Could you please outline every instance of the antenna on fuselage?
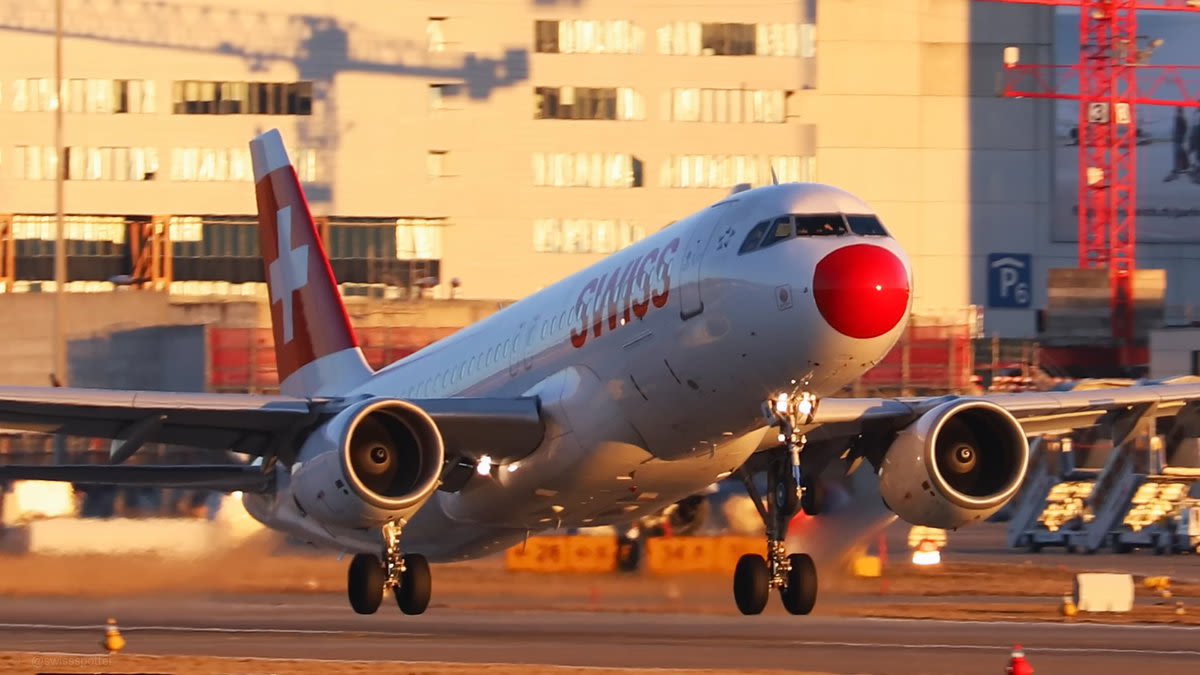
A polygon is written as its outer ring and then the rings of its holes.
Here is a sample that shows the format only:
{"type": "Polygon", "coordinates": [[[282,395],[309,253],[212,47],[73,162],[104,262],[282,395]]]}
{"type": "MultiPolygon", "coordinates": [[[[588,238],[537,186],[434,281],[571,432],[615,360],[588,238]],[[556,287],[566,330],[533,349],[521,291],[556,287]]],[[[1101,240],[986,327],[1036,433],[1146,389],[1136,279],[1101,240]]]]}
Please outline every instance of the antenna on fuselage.
{"type": "Polygon", "coordinates": [[[776,173],[773,165],[770,170],[772,182],[772,185],[779,185],[776,173]]]}

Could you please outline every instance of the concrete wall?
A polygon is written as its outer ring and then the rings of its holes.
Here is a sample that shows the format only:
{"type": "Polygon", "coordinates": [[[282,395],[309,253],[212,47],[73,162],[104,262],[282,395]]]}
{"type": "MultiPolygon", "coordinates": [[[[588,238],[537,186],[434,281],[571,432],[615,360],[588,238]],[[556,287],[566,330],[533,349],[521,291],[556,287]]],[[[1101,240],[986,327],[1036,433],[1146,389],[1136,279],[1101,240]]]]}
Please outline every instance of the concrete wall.
{"type": "MultiPolygon", "coordinates": [[[[270,318],[266,302],[182,298],[156,292],[127,290],[113,293],[67,293],[66,331],[70,373],[79,375],[81,381],[67,380],[73,386],[127,387],[166,390],[201,391],[204,383],[203,363],[198,363],[199,369],[187,368],[189,356],[202,357],[204,345],[197,326],[204,324],[234,327],[268,327],[270,318]],[[123,334],[116,344],[110,344],[112,333],[147,327],[160,328],[123,334]],[[162,337],[170,332],[195,333],[182,340],[162,337]],[[181,352],[170,356],[157,352],[166,344],[181,352]],[[93,359],[96,354],[119,355],[119,359],[93,359]],[[168,371],[160,369],[159,363],[181,364],[168,371]]],[[[0,294],[0,385],[47,386],[53,361],[52,322],[55,304],[53,294],[0,294]]],[[[501,306],[495,301],[464,300],[396,302],[347,299],[347,308],[355,327],[387,326],[432,328],[463,327],[494,313],[501,306]]]]}
{"type": "Polygon", "coordinates": [[[1194,354],[1200,352],[1200,328],[1188,327],[1186,328],[1170,328],[1152,331],[1149,338],[1150,360],[1150,378],[1162,378],[1183,375],[1200,375],[1194,368],[1194,354]]]}
{"type": "Polygon", "coordinates": [[[102,388],[195,392],[205,391],[207,386],[205,330],[203,325],[155,326],[70,342],[68,349],[68,362],[72,386],[102,388]]]}
{"type": "MultiPolygon", "coordinates": [[[[53,294],[0,294],[0,356],[0,382],[4,385],[47,386],[53,365],[53,347],[52,332],[55,301],[53,294]]],[[[171,323],[174,316],[167,295],[155,293],[116,292],[103,294],[67,294],[65,332],[68,338],[85,337],[112,330],[171,323]]]]}

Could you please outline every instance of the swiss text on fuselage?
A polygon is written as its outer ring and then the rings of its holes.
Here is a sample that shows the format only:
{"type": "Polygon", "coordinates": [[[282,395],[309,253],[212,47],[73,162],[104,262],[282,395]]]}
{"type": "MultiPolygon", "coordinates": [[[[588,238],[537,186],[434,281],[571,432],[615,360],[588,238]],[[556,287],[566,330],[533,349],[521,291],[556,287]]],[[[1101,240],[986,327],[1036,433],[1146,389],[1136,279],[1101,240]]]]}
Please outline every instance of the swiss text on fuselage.
{"type": "Polygon", "coordinates": [[[571,315],[573,323],[570,339],[574,348],[583,348],[588,338],[589,328],[593,338],[599,338],[606,329],[612,331],[631,322],[634,318],[641,319],[653,308],[661,308],[667,304],[671,287],[670,267],[679,246],[679,239],[675,238],[660,248],[655,248],[617,268],[588,281],[580,292],[571,315]]]}

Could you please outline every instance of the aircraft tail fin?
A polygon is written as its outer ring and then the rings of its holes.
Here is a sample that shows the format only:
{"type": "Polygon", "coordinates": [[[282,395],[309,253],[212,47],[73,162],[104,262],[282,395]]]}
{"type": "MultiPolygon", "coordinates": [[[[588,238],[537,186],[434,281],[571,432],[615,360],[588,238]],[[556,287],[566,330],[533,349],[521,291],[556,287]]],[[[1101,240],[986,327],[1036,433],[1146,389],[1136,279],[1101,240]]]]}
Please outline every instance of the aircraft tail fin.
{"type": "Polygon", "coordinates": [[[277,367],[282,394],[300,397],[333,396],[342,394],[370,378],[373,374],[358,344],[305,196],[277,129],[273,129],[249,141],[255,179],[260,245],[268,287],[277,367]]]}

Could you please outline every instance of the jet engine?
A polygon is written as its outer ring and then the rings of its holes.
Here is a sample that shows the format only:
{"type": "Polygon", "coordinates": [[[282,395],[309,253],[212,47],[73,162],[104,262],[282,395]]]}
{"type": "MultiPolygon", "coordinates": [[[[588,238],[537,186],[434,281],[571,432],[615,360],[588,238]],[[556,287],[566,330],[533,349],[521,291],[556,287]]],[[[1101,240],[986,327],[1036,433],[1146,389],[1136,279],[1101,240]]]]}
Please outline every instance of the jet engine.
{"type": "Polygon", "coordinates": [[[885,502],[897,515],[912,524],[949,529],[986,519],[1000,509],[1015,495],[1025,478],[1029,457],[1028,440],[1020,424],[1007,410],[986,400],[958,399],[938,405],[901,431],[886,452],[879,471],[881,494],[885,502]]]}
{"type": "Polygon", "coordinates": [[[409,517],[436,491],[444,462],[444,449],[442,437],[434,421],[419,407],[402,400],[374,399],[346,408],[314,432],[305,442],[291,476],[291,487],[295,502],[305,515],[316,517],[322,524],[359,528],[376,526],[392,520],[409,517]]]}

